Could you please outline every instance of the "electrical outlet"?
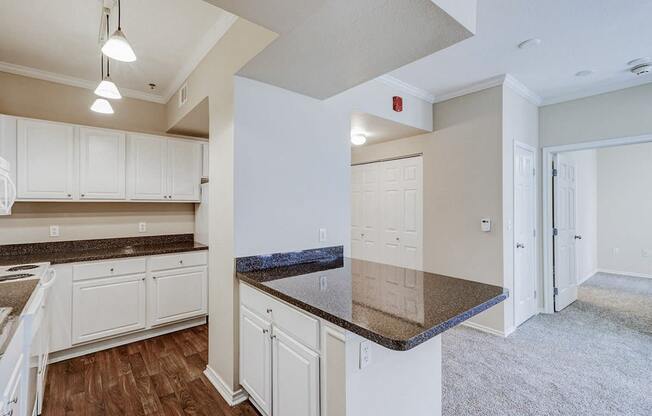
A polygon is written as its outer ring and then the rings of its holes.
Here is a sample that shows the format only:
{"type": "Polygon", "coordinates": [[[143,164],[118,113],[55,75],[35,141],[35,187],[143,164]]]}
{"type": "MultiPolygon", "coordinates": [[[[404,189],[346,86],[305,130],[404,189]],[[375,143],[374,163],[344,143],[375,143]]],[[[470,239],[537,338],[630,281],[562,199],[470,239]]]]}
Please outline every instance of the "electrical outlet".
{"type": "Polygon", "coordinates": [[[652,249],[642,249],[641,253],[642,257],[647,258],[652,256],[652,249]]]}
{"type": "Polygon", "coordinates": [[[326,291],[328,284],[328,276],[324,275],[323,274],[320,278],[319,282],[320,284],[320,291],[326,291]]]}
{"type": "Polygon", "coordinates": [[[139,232],[142,233],[146,232],[147,231],[147,227],[145,222],[140,222],[138,226],[139,232]]]}
{"type": "Polygon", "coordinates": [[[49,229],[49,230],[50,237],[58,237],[60,236],[60,232],[59,227],[58,225],[51,225],[49,229]]]}
{"type": "Polygon", "coordinates": [[[324,228],[320,228],[319,231],[319,241],[322,242],[326,242],[327,240],[327,230],[324,228]]]}
{"type": "Polygon", "coordinates": [[[362,341],[360,344],[360,354],[359,367],[360,369],[364,369],[366,367],[371,364],[371,346],[369,341],[362,341]]]}
{"type": "Polygon", "coordinates": [[[619,254],[619,248],[615,247],[613,248],[612,249],[612,254],[615,256],[619,254]]]}

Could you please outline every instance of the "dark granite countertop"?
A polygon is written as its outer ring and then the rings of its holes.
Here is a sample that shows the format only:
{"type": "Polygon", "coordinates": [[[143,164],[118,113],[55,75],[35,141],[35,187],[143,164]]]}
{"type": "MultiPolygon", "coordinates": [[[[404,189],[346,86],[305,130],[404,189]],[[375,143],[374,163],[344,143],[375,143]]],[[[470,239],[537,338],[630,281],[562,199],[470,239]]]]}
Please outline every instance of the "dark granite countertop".
{"type": "Polygon", "coordinates": [[[23,280],[0,282],[0,310],[9,312],[7,316],[5,313],[0,314],[0,357],[3,355],[18,326],[19,318],[29,299],[39,283],[39,279],[23,279],[23,280]]]}
{"type": "Polygon", "coordinates": [[[237,273],[240,280],[304,310],[390,349],[404,351],[412,348],[507,299],[508,291],[500,287],[414,270],[342,257],[300,264],[237,273]]]}
{"type": "Polygon", "coordinates": [[[4,245],[0,246],[0,265],[9,265],[42,262],[49,262],[53,264],[80,262],[130,257],[145,256],[202,250],[208,250],[207,246],[195,242],[192,234],[181,234],[146,237],[120,238],[55,242],[26,244],[4,245]]]}

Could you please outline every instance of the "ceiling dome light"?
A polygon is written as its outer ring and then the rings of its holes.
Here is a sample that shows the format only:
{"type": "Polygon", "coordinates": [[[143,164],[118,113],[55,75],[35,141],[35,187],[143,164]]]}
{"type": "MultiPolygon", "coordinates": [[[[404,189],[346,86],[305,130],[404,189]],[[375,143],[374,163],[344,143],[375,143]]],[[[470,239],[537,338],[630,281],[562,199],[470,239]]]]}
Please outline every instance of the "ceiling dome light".
{"type": "Polygon", "coordinates": [[[652,64],[641,64],[631,68],[631,72],[636,75],[640,76],[648,74],[652,72],[652,64]]]}
{"type": "Polygon", "coordinates": [[[518,48],[523,49],[531,48],[532,47],[539,46],[542,42],[542,40],[538,38],[533,38],[524,41],[518,44],[518,48]]]}
{"type": "Polygon", "coordinates": [[[118,28],[106,42],[101,49],[102,53],[110,58],[125,62],[134,62],[137,58],[132,48],[128,42],[125,35],[121,30],[121,13],[120,0],[118,0],[118,28]]]}
{"type": "Polygon", "coordinates": [[[365,144],[367,139],[366,140],[366,136],[362,134],[355,134],[351,136],[351,143],[354,145],[359,146],[365,144]]]}
{"type": "Polygon", "coordinates": [[[110,99],[121,99],[122,97],[116,85],[111,81],[110,77],[107,76],[104,80],[101,81],[97,87],[94,92],[98,96],[110,99]]]}
{"type": "Polygon", "coordinates": [[[112,114],[115,112],[114,111],[110,103],[106,99],[102,98],[97,98],[94,102],[90,108],[92,111],[103,114],[112,114]]]}
{"type": "Polygon", "coordinates": [[[591,75],[595,72],[591,70],[583,70],[578,72],[575,75],[578,77],[586,77],[591,75]]]}

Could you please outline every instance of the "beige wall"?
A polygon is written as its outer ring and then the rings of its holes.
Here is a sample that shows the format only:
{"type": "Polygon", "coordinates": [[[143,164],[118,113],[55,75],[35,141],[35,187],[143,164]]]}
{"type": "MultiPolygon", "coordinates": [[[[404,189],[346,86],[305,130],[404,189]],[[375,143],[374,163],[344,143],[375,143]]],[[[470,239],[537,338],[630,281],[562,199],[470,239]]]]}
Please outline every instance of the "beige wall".
{"type": "Polygon", "coordinates": [[[166,132],[166,120],[165,105],[126,97],[121,100],[113,100],[112,105],[115,111],[114,115],[105,115],[92,112],[89,108],[95,98],[93,91],[23,76],[0,72],[0,114],[4,114],[70,123],[140,132],[161,133],[166,132]]]}
{"type": "MultiPolygon", "coordinates": [[[[357,163],[395,156],[423,153],[424,201],[424,270],[500,286],[504,285],[503,273],[502,164],[502,105],[503,95],[502,86],[485,90],[434,105],[434,132],[418,136],[375,145],[353,148],[352,153],[352,162],[357,163]],[[480,220],[484,217],[492,218],[492,233],[483,233],[480,229],[480,220]]],[[[501,304],[474,318],[473,322],[501,331],[505,330],[504,317],[504,305],[501,304]]]]}
{"type": "Polygon", "coordinates": [[[652,134],[652,82],[644,85],[558,104],[545,106],[540,108],[540,135],[542,147],[584,142],[610,138],[616,138],[652,134]]]}
{"type": "Polygon", "coordinates": [[[5,244],[43,242],[102,238],[133,237],[168,234],[194,233],[194,206],[190,204],[124,203],[49,203],[45,202],[33,203],[19,202],[14,205],[11,216],[0,216],[0,245],[5,244]],[[49,237],[49,225],[58,225],[60,229],[60,237],[56,238],[49,237]],[[147,233],[138,232],[138,222],[147,222],[147,233]]]}

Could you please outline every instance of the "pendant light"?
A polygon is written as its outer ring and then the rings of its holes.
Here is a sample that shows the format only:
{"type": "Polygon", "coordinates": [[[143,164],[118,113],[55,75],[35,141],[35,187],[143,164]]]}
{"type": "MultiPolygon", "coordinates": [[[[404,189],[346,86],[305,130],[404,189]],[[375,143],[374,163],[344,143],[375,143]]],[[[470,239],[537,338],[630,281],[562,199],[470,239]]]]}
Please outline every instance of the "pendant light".
{"type": "Polygon", "coordinates": [[[114,114],[114,111],[109,101],[103,98],[97,98],[94,102],[90,108],[92,111],[103,114],[114,114]]]}
{"type": "Polygon", "coordinates": [[[102,52],[108,57],[117,60],[125,62],[132,62],[137,60],[136,56],[132,48],[128,42],[124,34],[121,30],[121,13],[120,0],[118,0],[118,28],[106,42],[102,48],[102,52]]]}
{"type": "MultiPolygon", "coordinates": [[[[101,56],[102,62],[102,79],[100,83],[94,92],[97,95],[104,98],[115,99],[122,99],[121,95],[116,85],[112,81],[110,77],[110,60],[111,59],[107,58],[107,72],[106,77],[104,77],[103,68],[104,58],[105,57],[101,56]]],[[[108,35],[108,30],[109,16],[107,13],[107,37],[108,35]]]]}

